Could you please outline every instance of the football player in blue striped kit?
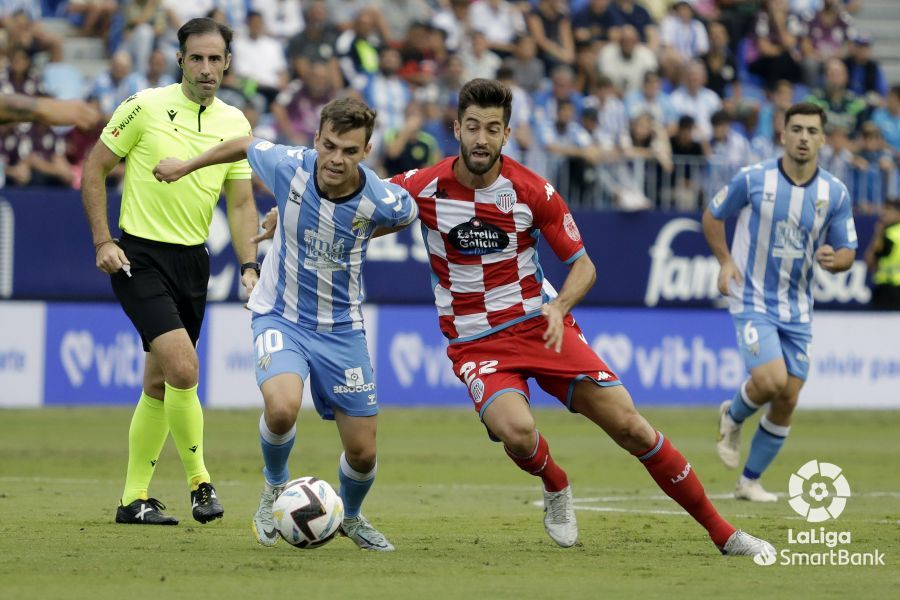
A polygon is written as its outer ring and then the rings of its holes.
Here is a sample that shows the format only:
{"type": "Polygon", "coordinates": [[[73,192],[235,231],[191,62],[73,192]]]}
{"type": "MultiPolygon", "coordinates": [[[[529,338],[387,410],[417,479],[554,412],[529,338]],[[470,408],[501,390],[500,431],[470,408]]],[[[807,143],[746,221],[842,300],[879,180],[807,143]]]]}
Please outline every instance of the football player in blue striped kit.
{"type": "Polygon", "coordinates": [[[751,442],[749,454],[735,491],[735,498],[759,502],[776,502],[777,496],[764,489],[758,480],[777,455],[789,434],[793,412],[809,370],[813,300],[812,291],[815,264],[832,273],[847,271],[853,264],[858,243],[852,213],[852,200],[844,183],[817,165],[817,153],[824,142],[825,112],[813,103],[799,103],[787,110],[783,134],[784,156],[744,168],[714,197],[703,216],[703,232],[720,265],[718,288],[726,296],[736,330],[739,348],[750,375],[731,400],[724,401],[720,408],[718,453],[726,467],[737,468],[740,456],[740,433],[743,422],[764,405],[769,405],[751,442]],[[734,216],[738,217],[730,252],[726,240],[724,220],[734,216]]]}
{"type": "Polygon", "coordinates": [[[382,180],[361,162],[370,151],[375,112],[359,100],[348,98],[332,101],[323,108],[313,148],[283,146],[250,137],[226,141],[188,162],[166,158],[154,171],[160,181],[172,181],[208,165],[248,158],[251,166],[275,195],[279,216],[272,246],[262,266],[260,279],[249,300],[257,360],[256,375],[266,406],[259,423],[264,468],[265,484],[252,526],[258,542],[267,547],[277,542],[271,507],[289,477],[287,461],[294,441],[304,379],[308,376],[313,399],[321,418],[335,420],[344,449],[339,462],[340,493],[346,513],[341,531],[364,550],[393,551],[393,545],[360,514],[361,504],[374,480],[376,471],[376,429],[378,408],[373,371],[367,349],[361,305],[363,299],[361,269],[372,235],[403,228],[418,217],[417,205],[403,188],[382,180]]]}

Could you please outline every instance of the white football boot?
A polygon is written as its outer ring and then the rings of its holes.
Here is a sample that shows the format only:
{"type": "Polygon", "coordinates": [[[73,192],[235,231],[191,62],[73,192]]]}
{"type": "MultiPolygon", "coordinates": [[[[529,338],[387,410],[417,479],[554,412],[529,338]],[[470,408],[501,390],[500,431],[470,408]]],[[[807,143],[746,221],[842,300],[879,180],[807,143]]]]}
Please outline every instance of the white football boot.
{"type": "Polygon", "coordinates": [[[754,556],[761,555],[767,564],[771,564],[768,559],[774,559],[776,552],[773,546],[768,542],[751,535],[741,530],[736,530],[729,538],[720,550],[724,555],[741,556],[754,556]]]}
{"type": "Polygon", "coordinates": [[[738,467],[740,455],[740,442],[741,424],[735,423],[728,412],[731,405],[732,400],[726,400],[721,403],[719,411],[719,439],[716,446],[717,452],[721,460],[727,468],[734,469],[738,467]]]}
{"type": "Polygon", "coordinates": [[[577,542],[578,532],[572,496],[571,485],[557,492],[550,492],[544,491],[544,506],[545,513],[544,522],[547,533],[557,544],[563,547],[571,547],[577,542]]]}
{"type": "Polygon", "coordinates": [[[769,503],[773,502],[777,502],[778,498],[776,495],[765,490],[758,479],[754,480],[745,479],[742,477],[738,482],[735,488],[734,497],[739,500],[745,500],[753,502],[769,503]]]}
{"type": "Polygon", "coordinates": [[[266,481],[260,499],[257,511],[252,522],[252,528],[255,536],[259,544],[269,547],[273,546],[277,543],[279,535],[275,526],[273,514],[273,506],[274,502],[284,489],[284,485],[273,486],[266,481]]]}
{"type": "Polygon", "coordinates": [[[344,517],[340,530],[343,535],[349,538],[362,549],[377,551],[394,551],[395,547],[389,542],[383,534],[373,527],[363,515],[361,514],[356,517],[344,517]]]}

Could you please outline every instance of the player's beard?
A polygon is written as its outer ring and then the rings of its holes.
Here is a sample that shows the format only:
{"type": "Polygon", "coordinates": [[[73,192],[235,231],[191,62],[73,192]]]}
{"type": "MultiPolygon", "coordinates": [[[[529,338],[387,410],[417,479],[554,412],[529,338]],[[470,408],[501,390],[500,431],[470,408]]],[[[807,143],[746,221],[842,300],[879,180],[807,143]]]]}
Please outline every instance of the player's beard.
{"type": "Polygon", "coordinates": [[[462,156],[465,166],[472,174],[480,176],[490,171],[500,156],[500,151],[493,151],[489,148],[485,147],[484,149],[489,155],[486,161],[473,164],[470,155],[473,148],[460,143],[462,156]]]}

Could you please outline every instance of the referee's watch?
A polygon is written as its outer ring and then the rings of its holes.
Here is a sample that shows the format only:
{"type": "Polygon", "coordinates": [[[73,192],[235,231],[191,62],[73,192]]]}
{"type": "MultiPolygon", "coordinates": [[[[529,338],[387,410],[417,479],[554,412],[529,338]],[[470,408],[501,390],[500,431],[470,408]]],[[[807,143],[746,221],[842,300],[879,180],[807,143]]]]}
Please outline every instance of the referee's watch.
{"type": "Polygon", "coordinates": [[[244,272],[248,269],[252,269],[256,271],[257,276],[261,275],[260,274],[260,263],[256,262],[247,262],[240,265],[240,276],[243,276],[244,272]]]}

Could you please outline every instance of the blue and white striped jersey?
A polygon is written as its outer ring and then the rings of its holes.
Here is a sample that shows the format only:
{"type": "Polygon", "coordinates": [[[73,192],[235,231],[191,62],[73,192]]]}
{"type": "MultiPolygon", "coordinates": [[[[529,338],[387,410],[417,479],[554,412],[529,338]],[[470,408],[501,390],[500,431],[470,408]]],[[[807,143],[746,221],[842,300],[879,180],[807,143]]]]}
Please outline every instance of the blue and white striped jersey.
{"type": "Polygon", "coordinates": [[[364,298],[361,271],[369,241],[376,227],[395,227],[409,224],[418,217],[417,205],[403,188],[382,180],[370,169],[361,165],[361,184],[358,190],[348,197],[333,200],[323,199],[317,187],[315,173],[317,153],[313,148],[281,146],[255,138],[248,150],[248,159],[252,168],[274,193],[279,211],[279,218],[272,245],[263,263],[260,279],[249,300],[248,307],[257,314],[275,313],[305,328],[328,332],[364,328],[361,304],[364,298]]]}
{"type": "Polygon", "coordinates": [[[812,283],[815,251],[824,243],[836,248],[857,248],[857,238],[851,208],[851,199],[844,183],[820,167],[809,182],[802,186],[795,185],[784,173],[780,159],[771,159],[743,169],[711,200],[710,209],[713,216],[722,219],[738,215],[730,254],[745,278],[741,285],[732,282],[728,300],[731,313],[753,312],[766,313],[783,322],[809,323],[813,306],[812,283]]]}

